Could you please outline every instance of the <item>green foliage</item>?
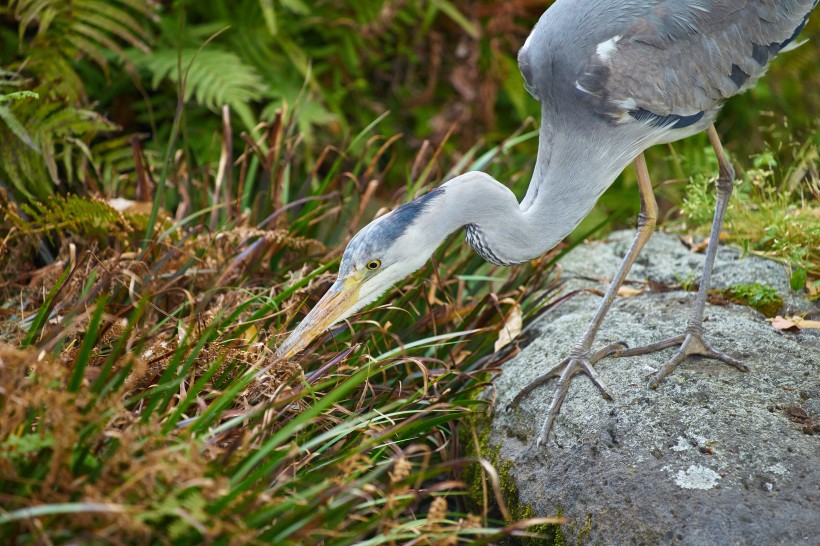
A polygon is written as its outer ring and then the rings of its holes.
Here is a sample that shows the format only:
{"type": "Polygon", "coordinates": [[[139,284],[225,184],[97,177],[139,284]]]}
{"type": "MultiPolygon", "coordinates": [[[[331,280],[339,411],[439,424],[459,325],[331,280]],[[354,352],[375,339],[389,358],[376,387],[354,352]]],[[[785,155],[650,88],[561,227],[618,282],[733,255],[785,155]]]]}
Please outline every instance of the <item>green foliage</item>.
{"type": "Polygon", "coordinates": [[[756,283],[751,284],[743,284],[733,286],[725,290],[730,300],[753,308],[768,317],[773,317],[783,307],[783,300],[775,289],[769,286],[756,283]]]}
{"type": "Polygon", "coordinates": [[[30,91],[19,91],[0,95],[0,103],[8,102],[17,101],[25,99],[38,99],[40,98],[38,93],[30,91]]]}
{"type": "Polygon", "coordinates": [[[153,15],[153,3],[147,0],[11,0],[7,10],[19,21],[18,44],[25,57],[25,70],[34,76],[40,87],[51,97],[74,104],[82,102],[87,93],[80,74],[73,63],[81,58],[87,58],[100,69],[107,73],[111,67],[109,59],[113,56],[118,62],[126,62],[122,43],[147,51],[150,37],[144,29],[144,18],[153,15]],[[26,38],[31,34],[35,36],[30,39],[26,38]]]}
{"type": "MultiPolygon", "coordinates": [[[[229,102],[247,128],[272,119],[278,110],[299,104],[299,133],[310,143],[309,152],[318,154],[324,144],[335,144],[341,136],[389,110],[392,114],[386,125],[389,133],[413,132],[413,147],[419,147],[421,138],[431,135],[442,138],[454,110],[464,118],[463,102],[475,102],[475,111],[467,115],[487,117],[479,124],[492,129],[489,100],[509,96],[520,115],[505,122],[506,134],[515,129],[527,115],[537,114],[537,102],[527,101],[515,60],[516,45],[524,40],[527,27],[514,24],[514,15],[538,15],[539,7],[503,9],[487,2],[488,25],[497,11],[500,15],[499,32],[492,40],[462,14],[456,3],[440,0],[354,2],[338,0],[320,3],[243,0],[236,2],[217,1],[185,4],[184,9],[163,12],[152,56],[135,53],[133,58],[156,89],[175,94],[174,82],[178,80],[177,55],[181,49],[186,59],[209,38],[224,31],[200,52],[214,51],[212,61],[202,62],[201,77],[190,78],[200,92],[187,91],[198,106],[219,107],[229,102]],[[464,85],[479,84],[483,73],[486,78],[485,93],[455,100],[447,78],[451,73],[464,85]],[[214,69],[235,71],[239,79],[231,84],[239,93],[218,89],[213,76],[214,69]],[[457,43],[470,48],[469,71],[463,61],[443,54],[442,48],[455,49],[457,43]],[[234,56],[230,64],[217,62],[228,54],[234,56]],[[505,79],[503,87],[496,81],[502,73],[505,79]],[[494,58],[480,59],[485,50],[494,58]],[[468,43],[461,40],[464,33],[471,37],[468,43]],[[405,107],[412,100],[415,108],[405,107]]],[[[190,108],[187,123],[212,132],[218,128],[214,118],[198,108],[190,108]]],[[[157,96],[150,108],[139,113],[145,124],[156,114],[160,131],[162,116],[170,113],[157,96]]],[[[203,155],[209,144],[192,131],[188,138],[195,154],[203,155]]],[[[451,121],[464,121],[464,139],[469,146],[479,138],[466,119],[451,121]]],[[[407,162],[415,150],[396,151],[407,162]]]]}
{"type": "MultiPolygon", "coordinates": [[[[540,111],[521,85],[514,54],[546,3],[445,0],[374,1],[226,0],[157,3],[147,0],[15,0],[0,7],[0,292],[0,420],[0,540],[14,542],[355,544],[493,542],[521,533],[527,507],[516,504],[503,464],[500,497],[508,496],[512,521],[479,518],[460,481],[465,457],[455,430],[487,407],[477,397],[513,347],[494,355],[493,345],[511,301],[533,318],[555,291],[551,256],[501,272],[453,239],[436,252],[433,263],[383,296],[379,308],[353,317],[306,351],[300,366],[276,360],[274,348],[329,285],[344,242],[379,210],[406,202],[452,174],[479,168],[504,179],[519,196],[525,191],[538,143],[527,119],[540,111]],[[113,196],[135,198],[144,213],[117,212],[106,201],[113,196]],[[155,224],[145,210],[161,211],[155,224]]],[[[805,118],[816,111],[817,96],[799,88],[801,79],[816,78],[814,44],[778,62],[756,92],[731,103],[744,138],[727,139],[744,178],[729,215],[729,230],[752,251],[779,256],[793,265],[793,284],[817,285],[817,132],[805,138],[805,118]],[[759,109],[791,114],[799,126],[761,131],[753,128],[759,109]],[[796,141],[749,159],[761,134],[784,143],[792,131],[796,141]]],[[[701,230],[711,221],[712,193],[707,184],[717,167],[703,137],[651,152],[650,166],[664,210],[674,210],[682,184],[691,177],[688,229],[701,230]]],[[[632,175],[627,172],[579,234],[637,206],[632,175]]],[[[768,304],[772,294],[748,286],[736,297],[768,304]]],[[[482,468],[469,469],[470,484],[482,483],[482,468]]]]}
{"type": "Polygon", "coordinates": [[[3,444],[4,449],[3,452],[4,456],[22,462],[29,455],[38,453],[53,447],[54,441],[53,434],[49,433],[44,435],[32,434],[24,434],[20,436],[12,434],[7,437],[3,444]]]}
{"type": "MultiPolygon", "coordinates": [[[[820,146],[810,139],[804,143],[794,143],[785,138],[781,146],[791,153],[792,157],[783,167],[771,150],[752,159],[753,167],[745,171],[737,184],[728,208],[724,230],[728,240],[740,244],[745,250],[784,261],[797,272],[803,271],[805,276],[820,277],[820,224],[817,220],[820,210],[820,162],[820,146]]],[[[685,216],[681,218],[687,227],[705,236],[709,231],[714,210],[715,194],[708,168],[706,172],[694,174],[686,189],[686,195],[681,208],[685,216]]],[[[793,277],[794,284],[800,279],[793,277]]]]}
{"type": "Polygon", "coordinates": [[[794,270],[790,276],[790,288],[794,291],[800,291],[807,287],[806,286],[808,281],[808,273],[806,269],[802,268],[799,268],[794,270]]]}
{"type": "Polygon", "coordinates": [[[98,199],[69,195],[65,197],[59,196],[52,196],[44,203],[35,200],[31,205],[23,204],[22,209],[30,219],[17,221],[17,226],[23,236],[31,236],[36,233],[42,233],[52,238],[65,231],[76,237],[87,240],[108,243],[112,237],[124,244],[133,239],[138,230],[139,223],[134,214],[122,213],[107,203],[98,199]]]}
{"type": "MultiPolygon", "coordinates": [[[[509,301],[519,303],[528,317],[539,311],[554,288],[546,261],[522,264],[503,276],[456,240],[436,252],[436,272],[422,271],[382,298],[391,304],[351,319],[352,328],[336,328],[332,341],[308,351],[300,365],[275,359],[274,349],[311,301],[326,289],[339,253],[316,242],[341,240],[369,218],[354,213],[368,206],[363,184],[386,149],[374,123],[307,184],[301,208],[282,211],[275,229],[256,228],[266,217],[231,208],[221,228],[208,232],[209,217],[197,209],[173,226],[179,237],[170,242],[168,225],[157,226],[144,254],[128,232],[128,220],[101,201],[69,196],[26,208],[31,220],[12,220],[13,235],[36,229],[67,234],[78,248],[75,260],[58,260],[28,288],[8,295],[15,304],[9,322],[18,332],[17,347],[0,344],[0,393],[15,392],[14,398],[0,398],[0,454],[0,477],[5,510],[0,516],[0,540],[28,541],[86,536],[129,543],[165,541],[170,543],[219,542],[339,545],[400,542],[422,538],[429,543],[475,543],[523,533],[524,524],[478,517],[455,476],[465,463],[454,450],[456,422],[486,408],[477,398],[495,368],[490,356],[509,301]]],[[[301,160],[296,139],[291,150],[270,155],[245,154],[232,171],[237,180],[255,162],[270,159],[270,171],[283,173],[263,200],[281,193],[301,160]]],[[[489,152],[478,161],[516,149],[511,144],[489,152]]],[[[511,163],[502,156],[493,169],[510,169],[511,163]]],[[[2,274],[16,274],[9,263],[2,274]]],[[[281,127],[296,127],[286,118],[281,127]]]]}
{"type": "Polygon", "coordinates": [[[714,177],[704,173],[693,176],[686,189],[686,192],[681,209],[688,221],[695,225],[704,226],[709,226],[714,215],[716,195],[711,183],[714,177]]]}
{"type": "MultiPolygon", "coordinates": [[[[513,462],[500,459],[500,446],[489,445],[489,430],[487,415],[480,415],[468,421],[469,432],[462,432],[463,440],[469,447],[470,455],[488,461],[496,472],[500,487],[501,498],[491,500],[491,506],[498,517],[502,517],[499,502],[504,504],[503,510],[508,512],[513,520],[524,520],[536,517],[532,506],[522,501],[513,471],[513,462]]],[[[545,523],[530,528],[532,536],[519,538],[516,543],[523,546],[564,545],[566,541],[560,526],[556,524],[545,523]]],[[[470,487],[469,493],[475,505],[482,505],[489,490],[489,479],[480,465],[473,465],[465,469],[463,478],[470,487]]],[[[556,516],[561,517],[560,507],[556,516]]]]}
{"type": "Polygon", "coordinates": [[[232,52],[220,49],[217,45],[210,45],[201,50],[186,49],[180,52],[165,50],[133,58],[139,68],[145,69],[152,75],[152,88],[157,89],[164,80],[170,80],[179,87],[179,70],[180,63],[185,75],[185,101],[195,97],[197,103],[217,111],[224,105],[230,106],[233,111],[237,112],[249,131],[256,125],[256,120],[249,108],[249,104],[262,98],[266,89],[259,74],[254,67],[244,64],[241,58],[232,52]]]}
{"type": "Polygon", "coordinates": [[[9,180],[15,189],[29,199],[46,199],[52,192],[52,184],[62,184],[71,187],[78,177],[86,177],[91,153],[88,143],[89,136],[114,131],[116,127],[92,110],[68,107],[58,102],[35,102],[35,108],[21,100],[8,109],[0,105],[0,117],[5,123],[5,127],[0,127],[0,141],[20,144],[0,147],[0,175],[9,180]]]}
{"type": "MultiPolygon", "coordinates": [[[[5,125],[5,133],[11,132],[11,135],[6,134],[9,143],[14,142],[14,137],[16,137],[20,143],[33,150],[38,151],[37,146],[23,125],[5,103],[11,103],[29,100],[36,100],[40,98],[38,93],[23,90],[4,94],[0,93],[0,119],[5,125]]],[[[4,91],[8,89],[22,86],[24,82],[17,74],[0,69],[0,92],[4,91]]]]}
{"type": "Polygon", "coordinates": [[[93,186],[93,174],[88,163],[92,156],[92,139],[114,130],[118,127],[93,110],[81,72],[93,67],[108,76],[112,60],[122,64],[131,75],[136,75],[124,54],[123,44],[147,50],[148,35],[140,18],[152,15],[154,5],[148,0],[127,1],[89,0],[13,0],[0,11],[0,15],[6,13],[19,22],[16,36],[4,33],[0,58],[0,94],[10,88],[27,88],[17,93],[40,100],[18,101],[7,107],[0,100],[0,141],[7,143],[0,150],[0,176],[27,200],[46,199],[57,185],[64,190],[77,187],[79,182],[93,186]]]}
{"type": "MultiPolygon", "coordinates": [[[[188,162],[199,164],[211,155],[221,120],[212,114],[228,104],[246,131],[274,119],[278,110],[299,107],[298,132],[306,141],[307,170],[324,149],[386,111],[393,112],[385,123],[387,134],[405,134],[405,145],[392,153],[401,163],[409,163],[427,139],[459,153],[485,138],[496,140],[511,134],[527,117],[539,117],[539,105],[525,93],[514,55],[547,3],[440,0],[353,2],[345,0],[322,2],[251,0],[164,3],[93,0],[16,0],[0,11],[9,15],[0,26],[0,67],[19,68],[31,87],[46,91],[44,101],[58,96],[71,107],[90,108],[92,99],[97,112],[108,112],[127,134],[153,135],[145,144],[147,155],[163,155],[181,81],[197,49],[184,97],[190,101],[182,125],[188,162]],[[151,96],[142,88],[141,78],[151,82],[151,96]]],[[[731,101],[720,129],[740,158],[764,145],[758,112],[766,112],[769,127],[776,127],[788,113],[791,132],[803,136],[820,113],[820,94],[804,91],[820,88],[814,62],[820,51],[820,40],[814,39],[778,60],[754,91],[731,101]]],[[[62,184],[61,190],[96,191],[133,198],[135,160],[118,161],[118,171],[85,172],[74,166],[75,179],[47,169],[50,180],[32,168],[36,181],[15,172],[12,185],[42,199],[46,189],[62,184]]],[[[618,213],[635,212],[634,176],[628,171],[607,195],[582,230],[618,213]]],[[[658,182],[687,177],[676,158],[702,155],[697,147],[683,143],[675,144],[671,162],[661,161],[661,152],[650,153],[651,173],[658,182]]],[[[663,184],[660,195],[676,201],[681,186],[663,184]]],[[[93,154],[100,132],[90,132],[80,140],[93,154]]],[[[812,18],[804,35],[816,35],[820,19],[812,18]]],[[[522,160],[532,162],[537,148],[529,144],[522,160]]],[[[127,158],[128,146],[121,146],[116,155],[127,158]]],[[[387,181],[396,190],[401,181],[387,181]]]]}
{"type": "Polygon", "coordinates": [[[675,277],[682,290],[687,291],[693,291],[697,290],[698,286],[695,282],[695,276],[694,272],[690,272],[685,278],[680,277],[679,275],[675,275],[675,277]]]}

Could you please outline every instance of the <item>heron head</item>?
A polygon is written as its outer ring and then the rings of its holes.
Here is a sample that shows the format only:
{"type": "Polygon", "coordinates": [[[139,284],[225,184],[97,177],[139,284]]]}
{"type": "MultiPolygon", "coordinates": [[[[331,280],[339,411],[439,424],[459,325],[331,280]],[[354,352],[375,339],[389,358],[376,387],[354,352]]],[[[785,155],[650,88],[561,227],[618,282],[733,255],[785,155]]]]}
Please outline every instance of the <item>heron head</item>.
{"type": "Polygon", "coordinates": [[[440,188],[373,221],[356,234],[346,247],[341,261],[337,280],[279,348],[277,354],[283,358],[289,358],[306,347],[315,338],[334,324],[347,318],[377,298],[397,282],[423,266],[439,243],[431,237],[422,220],[426,208],[444,191],[440,188]]]}

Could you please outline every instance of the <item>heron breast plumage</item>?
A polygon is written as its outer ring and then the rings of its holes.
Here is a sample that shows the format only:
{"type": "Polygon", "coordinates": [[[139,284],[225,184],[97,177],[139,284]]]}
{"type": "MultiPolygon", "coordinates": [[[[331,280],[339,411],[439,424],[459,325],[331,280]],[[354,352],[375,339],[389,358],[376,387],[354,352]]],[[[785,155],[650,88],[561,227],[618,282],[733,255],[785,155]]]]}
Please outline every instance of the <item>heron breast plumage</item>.
{"type": "Polygon", "coordinates": [[[495,265],[502,266],[506,266],[513,265],[514,262],[506,261],[498,257],[492,249],[490,245],[486,242],[479,226],[475,224],[467,224],[465,228],[466,241],[473,249],[477,254],[487,261],[495,265]]]}

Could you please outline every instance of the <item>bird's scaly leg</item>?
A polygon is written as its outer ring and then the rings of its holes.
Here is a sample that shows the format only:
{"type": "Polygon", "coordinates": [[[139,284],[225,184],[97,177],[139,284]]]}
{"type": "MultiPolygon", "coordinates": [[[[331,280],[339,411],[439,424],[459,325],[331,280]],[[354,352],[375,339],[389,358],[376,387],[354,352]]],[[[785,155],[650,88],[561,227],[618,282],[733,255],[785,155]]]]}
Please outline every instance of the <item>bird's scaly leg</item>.
{"type": "Polygon", "coordinates": [[[580,373],[586,374],[608,399],[612,399],[610,392],[593,366],[596,362],[625,348],[622,344],[610,345],[594,353],[590,353],[592,344],[607,312],[615,298],[620,287],[641,250],[654,232],[657,218],[657,206],[651,185],[644,155],[640,154],[635,160],[641,204],[637,233],[629,250],[623,259],[595,314],[584,335],[575,347],[570,351],[570,356],[552,369],[525,386],[509,404],[508,409],[517,406],[521,400],[538,387],[555,378],[559,379],[536,442],[537,446],[546,441],[555,418],[558,414],[566,396],[572,377],[580,373]]]}
{"type": "Polygon", "coordinates": [[[734,358],[712,348],[704,339],[702,326],[704,310],[710,278],[719,243],[720,234],[726,211],[734,183],[734,170],[726,157],[714,125],[710,125],[707,132],[717,157],[719,166],[719,176],[716,183],[717,190],[716,209],[712,225],[702,277],[694,307],[684,334],[643,347],[618,351],[612,355],[617,357],[643,355],[671,347],[679,346],[677,353],[661,367],[650,379],[649,386],[654,389],[688,356],[697,355],[721,361],[742,371],[748,371],[748,367],[734,358]]]}

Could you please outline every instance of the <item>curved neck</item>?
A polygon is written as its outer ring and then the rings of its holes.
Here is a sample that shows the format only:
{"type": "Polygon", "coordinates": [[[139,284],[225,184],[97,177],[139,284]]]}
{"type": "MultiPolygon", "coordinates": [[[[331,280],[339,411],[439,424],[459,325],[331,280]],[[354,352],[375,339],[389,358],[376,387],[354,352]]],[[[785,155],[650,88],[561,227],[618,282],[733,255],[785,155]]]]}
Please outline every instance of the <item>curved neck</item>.
{"type": "Polygon", "coordinates": [[[599,165],[588,164],[585,168],[564,176],[546,178],[545,173],[536,171],[527,196],[520,205],[511,190],[483,172],[470,172],[457,177],[441,186],[442,194],[432,203],[423,221],[429,242],[436,247],[451,233],[462,227],[467,227],[467,242],[485,259],[499,265],[509,265],[537,258],[552,248],[567,236],[589,212],[605,189],[611,184],[623,168],[615,166],[603,169],[599,165]]]}

